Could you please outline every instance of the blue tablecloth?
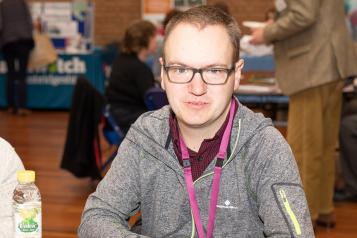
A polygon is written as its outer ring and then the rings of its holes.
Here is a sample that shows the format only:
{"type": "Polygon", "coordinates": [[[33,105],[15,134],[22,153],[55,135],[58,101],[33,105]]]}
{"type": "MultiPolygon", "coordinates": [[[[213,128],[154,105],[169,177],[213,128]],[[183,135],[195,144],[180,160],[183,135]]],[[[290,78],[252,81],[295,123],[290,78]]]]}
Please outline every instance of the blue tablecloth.
{"type": "MultiPolygon", "coordinates": [[[[273,55],[265,55],[267,56],[262,56],[258,57],[254,56],[245,56],[241,57],[243,58],[245,63],[244,65],[243,72],[274,72],[275,70],[275,64],[273,55]]],[[[287,96],[281,95],[259,95],[253,93],[251,94],[240,95],[238,93],[237,95],[239,99],[242,103],[252,103],[265,104],[269,103],[284,104],[288,104],[289,100],[287,96]]]]}
{"type": "MultiPolygon", "coordinates": [[[[73,88],[78,76],[82,75],[90,81],[100,92],[104,92],[104,83],[105,79],[102,64],[100,51],[98,50],[87,54],[60,54],[58,60],[54,63],[40,70],[30,72],[27,79],[28,83],[28,104],[29,108],[46,109],[65,109],[70,108],[73,88]]],[[[0,107],[6,107],[6,101],[5,90],[6,88],[6,65],[3,59],[0,59],[0,107]]]]}
{"type": "Polygon", "coordinates": [[[262,56],[258,57],[254,56],[243,56],[242,59],[244,59],[245,65],[244,63],[243,72],[255,71],[256,72],[274,72],[275,70],[275,64],[274,60],[273,55],[265,55],[267,56],[262,56]]]}

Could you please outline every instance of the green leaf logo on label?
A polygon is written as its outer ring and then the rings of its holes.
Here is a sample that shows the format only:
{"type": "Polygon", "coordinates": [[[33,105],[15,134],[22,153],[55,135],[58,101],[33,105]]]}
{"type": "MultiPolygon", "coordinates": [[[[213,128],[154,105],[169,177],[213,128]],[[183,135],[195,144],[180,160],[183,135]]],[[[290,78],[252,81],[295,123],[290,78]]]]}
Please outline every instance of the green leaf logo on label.
{"type": "Polygon", "coordinates": [[[28,233],[37,231],[38,225],[34,220],[31,219],[27,220],[27,219],[23,221],[24,222],[19,223],[18,227],[21,232],[23,232],[28,233]]]}

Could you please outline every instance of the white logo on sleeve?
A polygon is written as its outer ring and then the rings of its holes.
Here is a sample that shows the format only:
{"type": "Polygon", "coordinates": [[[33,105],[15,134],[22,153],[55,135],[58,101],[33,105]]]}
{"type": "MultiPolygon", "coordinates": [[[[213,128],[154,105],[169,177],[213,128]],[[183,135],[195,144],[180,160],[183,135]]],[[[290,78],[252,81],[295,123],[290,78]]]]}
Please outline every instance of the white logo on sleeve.
{"type": "Polygon", "coordinates": [[[238,209],[238,207],[232,206],[230,201],[228,200],[227,199],[224,203],[224,205],[217,205],[218,208],[229,209],[238,209]]]}

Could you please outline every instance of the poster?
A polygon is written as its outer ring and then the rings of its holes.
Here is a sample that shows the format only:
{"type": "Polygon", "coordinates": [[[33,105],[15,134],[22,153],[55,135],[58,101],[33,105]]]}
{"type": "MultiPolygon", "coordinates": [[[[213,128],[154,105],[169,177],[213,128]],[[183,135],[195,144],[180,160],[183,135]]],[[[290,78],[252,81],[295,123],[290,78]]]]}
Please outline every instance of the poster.
{"type": "Polygon", "coordinates": [[[31,12],[36,28],[40,29],[42,32],[47,33],[58,50],[69,53],[86,53],[93,49],[93,5],[85,1],[81,1],[66,2],[31,2],[30,5],[31,12]]]}
{"type": "Polygon", "coordinates": [[[206,0],[142,0],[142,18],[150,21],[157,25],[160,25],[166,14],[166,13],[175,8],[181,10],[186,10],[192,7],[206,4],[206,0]]]}

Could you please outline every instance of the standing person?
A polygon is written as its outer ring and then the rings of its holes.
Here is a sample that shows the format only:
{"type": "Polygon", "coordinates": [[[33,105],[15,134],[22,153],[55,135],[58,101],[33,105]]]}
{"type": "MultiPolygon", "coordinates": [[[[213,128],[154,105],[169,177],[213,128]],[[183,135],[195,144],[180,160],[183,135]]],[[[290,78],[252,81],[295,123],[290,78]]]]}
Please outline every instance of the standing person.
{"type": "Polygon", "coordinates": [[[319,0],[276,0],[277,19],[263,28],[253,29],[251,42],[255,44],[266,43],[274,44],[276,67],[276,78],[283,93],[289,96],[288,133],[287,137],[298,163],[312,218],[314,222],[323,226],[333,227],[335,223],[333,200],[335,165],[334,157],[340,119],[343,79],[356,73],[357,68],[351,39],[347,30],[344,16],[343,1],[319,0]]]}
{"type": "Polygon", "coordinates": [[[148,21],[141,20],[133,23],[126,30],[122,44],[122,48],[121,52],[112,66],[112,70],[107,89],[105,94],[111,106],[111,110],[115,119],[125,134],[127,132],[131,124],[143,113],[147,111],[147,108],[145,104],[144,97],[147,90],[155,86],[154,76],[150,68],[145,63],[147,56],[156,51],[156,29],[154,25],[148,21]]]}
{"type": "Polygon", "coordinates": [[[24,169],[23,165],[19,157],[16,153],[13,147],[6,141],[0,137],[0,164],[1,162],[0,171],[0,222],[1,226],[0,233],[0,237],[13,237],[14,232],[13,217],[13,211],[12,202],[13,192],[17,184],[16,172],[24,169]]]}
{"type": "Polygon", "coordinates": [[[33,29],[31,16],[27,4],[24,0],[2,0],[0,3],[0,42],[5,61],[7,65],[7,88],[6,86],[8,110],[12,113],[17,113],[20,115],[27,115],[29,112],[27,102],[27,82],[26,84],[27,69],[30,53],[34,46],[34,42],[32,34],[33,29]]]}
{"type": "Polygon", "coordinates": [[[111,168],[94,193],[89,196],[82,217],[79,233],[79,237],[198,237],[240,237],[313,237],[311,221],[295,160],[287,143],[280,133],[272,126],[272,122],[261,114],[254,113],[242,104],[233,96],[234,90],[238,88],[244,61],[239,59],[239,47],[240,33],[236,22],[231,16],[212,6],[200,6],[188,10],[174,17],[167,26],[161,72],[162,86],[166,91],[170,104],[157,111],[147,113],[141,116],[130,129],[120,148],[111,168]],[[141,209],[142,219],[141,236],[133,234],[128,228],[126,220],[137,209],[141,209]]]}

